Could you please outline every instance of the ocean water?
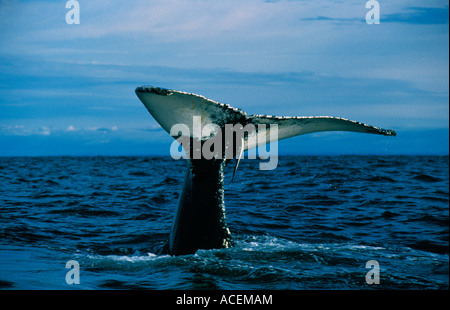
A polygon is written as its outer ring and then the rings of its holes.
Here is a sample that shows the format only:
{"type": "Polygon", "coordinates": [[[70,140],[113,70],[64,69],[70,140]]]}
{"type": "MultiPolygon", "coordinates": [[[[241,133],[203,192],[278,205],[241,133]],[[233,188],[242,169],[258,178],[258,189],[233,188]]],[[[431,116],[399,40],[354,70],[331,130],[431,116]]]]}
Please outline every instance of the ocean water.
{"type": "Polygon", "coordinates": [[[185,162],[163,157],[62,157],[0,158],[0,288],[7,289],[271,289],[277,290],[296,289],[449,289],[449,160],[448,156],[285,156],[279,158],[279,165],[274,171],[260,171],[258,161],[243,159],[232,184],[231,179],[233,163],[226,168],[225,197],[228,224],[237,244],[230,249],[200,250],[195,254],[175,257],[153,254],[167,240],[186,167],[185,162]],[[79,284],[67,285],[66,274],[72,270],[65,267],[68,260],[76,260],[80,265],[79,284]],[[379,262],[379,284],[368,284],[365,277],[372,269],[365,266],[370,259],[379,262]]]}

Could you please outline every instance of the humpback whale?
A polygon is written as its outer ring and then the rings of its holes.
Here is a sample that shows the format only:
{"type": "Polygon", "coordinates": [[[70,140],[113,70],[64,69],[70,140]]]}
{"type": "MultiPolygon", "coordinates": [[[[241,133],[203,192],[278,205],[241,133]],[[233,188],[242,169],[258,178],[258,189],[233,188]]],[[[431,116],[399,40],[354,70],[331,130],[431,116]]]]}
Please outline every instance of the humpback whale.
{"type": "Polygon", "coordinates": [[[187,169],[182,190],[178,200],[178,206],[167,243],[161,250],[160,254],[178,255],[193,254],[199,249],[207,249],[226,248],[233,245],[232,237],[226,221],[224,198],[224,166],[236,156],[236,169],[243,151],[252,149],[263,144],[272,142],[303,134],[324,131],[348,131],[389,136],[396,136],[395,131],[383,129],[347,119],[327,116],[301,117],[295,117],[259,115],[250,115],[239,109],[191,93],[149,86],[138,86],[135,91],[138,97],[149,112],[165,131],[172,135],[171,128],[177,124],[183,124],[189,129],[184,137],[182,132],[179,138],[185,139],[188,143],[182,144],[186,152],[191,154],[201,147],[216,135],[224,135],[224,129],[227,124],[240,124],[250,129],[239,139],[235,139],[230,143],[229,139],[220,139],[222,144],[215,156],[206,158],[202,153],[199,157],[187,158],[187,169]],[[214,125],[212,135],[196,136],[192,134],[195,130],[195,125],[192,121],[194,117],[200,117],[202,126],[214,125]],[[260,125],[276,125],[278,132],[276,136],[270,134],[272,126],[259,131],[260,125]]]}

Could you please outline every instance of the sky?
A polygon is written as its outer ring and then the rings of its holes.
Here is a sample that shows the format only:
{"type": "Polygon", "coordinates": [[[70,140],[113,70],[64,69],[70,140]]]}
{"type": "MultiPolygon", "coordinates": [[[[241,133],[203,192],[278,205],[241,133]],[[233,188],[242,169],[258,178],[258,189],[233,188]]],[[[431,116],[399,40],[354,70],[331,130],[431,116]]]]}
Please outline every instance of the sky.
{"type": "Polygon", "coordinates": [[[279,154],[321,155],[360,154],[392,155],[449,154],[449,1],[379,0],[380,24],[366,24],[366,15],[369,11],[364,0],[314,0],[244,0],[79,0],[80,24],[66,24],[66,0],[50,1],[0,0],[0,156],[168,155],[173,139],[156,122],[136,96],[134,90],[139,85],[150,85],[194,93],[241,109],[250,114],[261,114],[295,116],[338,116],[397,131],[396,137],[337,132],[314,133],[280,141],[279,154]]]}

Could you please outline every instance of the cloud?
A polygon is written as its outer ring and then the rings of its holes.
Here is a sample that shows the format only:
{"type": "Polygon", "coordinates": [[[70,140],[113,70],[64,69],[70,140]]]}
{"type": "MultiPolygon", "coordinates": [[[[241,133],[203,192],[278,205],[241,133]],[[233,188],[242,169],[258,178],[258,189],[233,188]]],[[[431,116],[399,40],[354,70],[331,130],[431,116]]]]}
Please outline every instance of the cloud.
{"type": "Polygon", "coordinates": [[[67,11],[62,3],[52,3],[47,1],[33,2],[2,2],[2,9],[0,15],[5,25],[17,25],[21,31],[31,32],[35,35],[32,40],[47,38],[53,38],[53,40],[61,40],[79,38],[96,38],[114,35],[143,34],[168,41],[210,37],[214,34],[233,31],[241,31],[264,15],[270,13],[260,0],[236,1],[215,1],[193,0],[189,1],[179,0],[158,0],[152,1],[138,0],[122,1],[98,0],[80,2],[80,25],[67,25],[64,18],[67,11]]]}
{"type": "Polygon", "coordinates": [[[150,127],[143,128],[139,129],[142,131],[149,132],[157,132],[161,131],[161,132],[165,130],[158,124],[159,125],[154,125],[150,127]]]}
{"type": "Polygon", "coordinates": [[[24,136],[29,135],[31,134],[31,130],[26,128],[22,125],[0,125],[0,135],[5,136],[10,136],[19,135],[24,136]]]}
{"type": "Polygon", "coordinates": [[[90,131],[94,131],[106,134],[111,132],[112,131],[117,131],[118,129],[118,127],[116,126],[114,126],[110,128],[102,127],[94,127],[89,129],[90,131]]]}
{"type": "Polygon", "coordinates": [[[438,25],[449,24],[449,8],[448,6],[444,8],[432,7],[412,7],[408,9],[403,12],[393,13],[382,16],[381,22],[402,23],[410,24],[427,25],[438,25]]]}
{"type": "Polygon", "coordinates": [[[48,126],[41,126],[37,128],[31,128],[27,126],[21,125],[4,125],[0,126],[0,136],[50,136],[52,133],[52,129],[48,126]]]}
{"type": "Polygon", "coordinates": [[[100,133],[104,134],[116,132],[116,134],[119,130],[119,127],[115,125],[111,127],[77,127],[70,125],[64,129],[59,126],[38,126],[38,127],[31,125],[0,125],[0,135],[9,136],[28,136],[39,135],[46,136],[53,135],[64,136],[69,134],[82,136],[91,133],[91,134],[100,133]]]}
{"type": "Polygon", "coordinates": [[[44,126],[40,128],[39,129],[37,133],[41,135],[48,136],[51,134],[51,131],[49,127],[45,126],[44,126]]]}
{"type": "Polygon", "coordinates": [[[354,18],[336,17],[322,16],[319,16],[315,17],[309,17],[301,18],[298,20],[303,21],[328,21],[342,23],[366,23],[365,18],[354,18]]]}
{"type": "Polygon", "coordinates": [[[113,132],[117,132],[119,129],[119,127],[115,125],[111,127],[98,127],[96,126],[92,127],[88,127],[81,130],[88,132],[96,132],[105,134],[113,132]]]}
{"type": "MultiPolygon", "coordinates": [[[[384,3],[380,3],[380,10],[381,14],[380,19],[380,23],[400,23],[422,25],[440,25],[449,24],[449,6],[443,7],[426,7],[428,6],[421,7],[417,6],[405,7],[398,7],[391,4],[385,5],[384,3]]],[[[323,12],[320,12],[319,15],[298,18],[300,21],[321,22],[346,23],[366,23],[365,16],[366,11],[361,11],[355,16],[352,10],[344,11],[346,10],[341,10],[337,13],[336,11],[330,11],[328,15],[323,15],[323,12]]]]}

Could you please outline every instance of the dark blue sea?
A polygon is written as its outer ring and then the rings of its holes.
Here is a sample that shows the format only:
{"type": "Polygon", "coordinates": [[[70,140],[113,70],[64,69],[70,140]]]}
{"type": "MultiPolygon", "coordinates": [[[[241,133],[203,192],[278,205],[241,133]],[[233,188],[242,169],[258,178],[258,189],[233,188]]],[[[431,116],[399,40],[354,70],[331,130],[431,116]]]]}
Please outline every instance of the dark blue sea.
{"type": "Polygon", "coordinates": [[[235,246],[229,249],[199,250],[196,254],[175,257],[153,254],[167,241],[187,163],[167,157],[32,157],[0,158],[0,288],[7,289],[231,289],[243,290],[266,289],[274,290],[333,289],[367,290],[378,289],[449,289],[449,156],[285,156],[279,158],[279,165],[274,171],[260,171],[258,161],[243,159],[232,184],[231,179],[234,163],[226,166],[225,197],[228,224],[235,240],[235,246]],[[79,284],[66,284],[66,274],[72,269],[65,269],[68,260],[76,260],[80,265],[79,284]],[[370,259],[379,262],[379,283],[367,284],[366,274],[372,270],[365,265],[370,259]]]}

